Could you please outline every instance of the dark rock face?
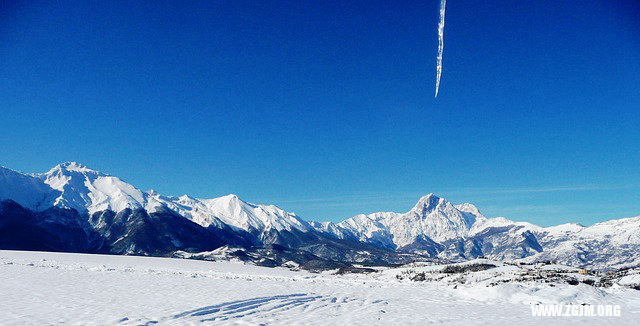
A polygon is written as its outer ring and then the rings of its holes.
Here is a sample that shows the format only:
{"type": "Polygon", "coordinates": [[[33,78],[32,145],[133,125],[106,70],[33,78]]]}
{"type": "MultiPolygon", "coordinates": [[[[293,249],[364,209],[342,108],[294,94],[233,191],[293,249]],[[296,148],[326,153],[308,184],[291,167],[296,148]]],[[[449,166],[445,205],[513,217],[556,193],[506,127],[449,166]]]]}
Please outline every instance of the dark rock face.
{"type": "Polygon", "coordinates": [[[0,248],[4,249],[25,250],[34,250],[89,253],[94,252],[99,252],[102,244],[99,234],[91,229],[88,223],[84,222],[77,211],[57,208],[53,207],[42,212],[35,212],[28,210],[11,200],[0,201],[0,248]]]}
{"type": "Polygon", "coordinates": [[[116,214],[110,211],[100,212],[106,223],[100,224],[95,228],[104,240],[104,244],[110,253],[119,254],[129,254],[159,256],[168,255],[178,250],[190,252],[209,251],[227,244],[212,230],[204,228],[180,216],[166,212],[148,214],[146,211],[126,209],[116,214]]]}
{"type": "Polygon", "coordinates": [[[430,238],[426,236],[421,236],[417,238],[415,242],[409,245],[399,248],[401,251],[410,252],[421,251],[426,252],[430,256],[435,257],[441,251],[445,250],[445,246],[434,241],[430,238]]]}
{"type": "Polygon", "coordinates": [[[96,213],[89,219],[72,209],[51,208],[41,212],[33,212],[10,200],[0,202],[0,249],[57,251],[68,252],[128,254],[162,256],[169,255],[177,250],[190,251],[206,251],[215,249],[227,243],[220,238],[227,236],[223,230],[206,229],[178,215],[166,212],[148,214],[143,210],[127,210],[117,213],[107,211],[96,213]]]}

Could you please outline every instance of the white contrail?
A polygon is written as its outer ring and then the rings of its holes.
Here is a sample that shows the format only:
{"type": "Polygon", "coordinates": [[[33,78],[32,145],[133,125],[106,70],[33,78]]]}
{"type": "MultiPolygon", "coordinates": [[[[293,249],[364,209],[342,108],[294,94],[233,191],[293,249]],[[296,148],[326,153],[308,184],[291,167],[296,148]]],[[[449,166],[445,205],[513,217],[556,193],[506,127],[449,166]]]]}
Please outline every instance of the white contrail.
{"type": "Polygon", "coordinates": [[[437,68],[436,84],[435,97],[437,97],[439,89],[440,82],[442,70],[443,55],[444,41],[444,34],[445,14],[446,0],[440,0],[440,17],[438,27],[438,34],[439,40],[438,45],[437,68]]]}

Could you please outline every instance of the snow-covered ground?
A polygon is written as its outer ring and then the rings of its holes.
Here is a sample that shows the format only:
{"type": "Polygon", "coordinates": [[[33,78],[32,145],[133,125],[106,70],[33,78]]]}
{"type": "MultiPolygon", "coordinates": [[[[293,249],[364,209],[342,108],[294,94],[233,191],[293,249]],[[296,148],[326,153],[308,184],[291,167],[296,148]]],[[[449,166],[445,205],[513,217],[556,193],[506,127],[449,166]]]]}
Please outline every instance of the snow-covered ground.
{"type": "Polygon", "coordinates": [[[640,317],[640,291],[622,287],[598,288],[581,283],[577,285],[527,282],[508,282],[493,284],[495,280],[522,273],[521,267],[507,265],[468,274],[465,282],[450,282],[456,275],[434,281],[417,282],[402,276],[423,272],[436,276],[439,267],[418,265],[384,270],[369,274],[335,275],[329,272],[317,274],[280,268],[267,268],[231,262],[213,262],[182,259],[34,252],[0,251],[0,325],[23,324],[189,324],[203,321],[224,324],[332,325],[423,324],[564,324],[620,324],[636,325],[640,317]],[[616,304],[621,306],[621,317],[532,317],[530,302],[541,303],[616,304]]]}

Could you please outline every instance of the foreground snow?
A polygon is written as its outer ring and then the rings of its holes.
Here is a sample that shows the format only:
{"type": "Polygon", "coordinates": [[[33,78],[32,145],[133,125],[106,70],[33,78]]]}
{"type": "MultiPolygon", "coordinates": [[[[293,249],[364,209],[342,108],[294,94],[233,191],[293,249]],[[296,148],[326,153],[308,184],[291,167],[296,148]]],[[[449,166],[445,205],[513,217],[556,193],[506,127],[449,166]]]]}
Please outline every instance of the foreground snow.
{"type": "MultiPolygon", "coordinates": [[[[178,324],[202,322],[259,324],[422,324],[431,323],[468,324],[503,323],[535,324],[598,323],[635,324],[640,316],[640,291],[616,287],[605,290],[582,284],[575,286],[563,284],[547,286],[506,283],[488,287],[482,281],[461,286],[452,286],[444,282],[416,282],[396,277],[410,268],[392,269],[370,274],[333,275],[329,273],[317,274],[280,268],[266,268],[230,262],[212,262],[180,259],[31,252],[0,251],[0,310],[3,316],[2,324],[46,324],[61,323],[84,324],[143,324],[147,323],[178,324]],[[622,317],[573,318],[532,317],[529,302],[558,303],[620,304],[622,317]]],[[[421,267],[426,270],[434,267],[421,267]]]]}

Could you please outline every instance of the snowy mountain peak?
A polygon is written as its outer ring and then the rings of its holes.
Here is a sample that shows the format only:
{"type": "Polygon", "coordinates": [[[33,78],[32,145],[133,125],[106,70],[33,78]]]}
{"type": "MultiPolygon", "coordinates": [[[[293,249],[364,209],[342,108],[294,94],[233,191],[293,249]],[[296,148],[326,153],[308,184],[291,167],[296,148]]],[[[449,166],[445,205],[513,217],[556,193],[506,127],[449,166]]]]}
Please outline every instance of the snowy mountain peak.
{"type": "Polygon", "coordinates": [[[289,231],[295,229],[305,232],[311,229],[311,226],[293,213],[287,212],[273,205],[260,205],[247,202],[232,194],[211,199],[201,199],[184,195],[179,197],[163,196],[157,193],[146,192],[145,209],[152,212],[164,208],[171,210],[200,225],[206,227],[214,226],[219,227],[229,226],[234,229],[239,229],[254,234],[261,234],[270,230],[280,231],[285,230],[289,231]]]}
{"type": "Polygon", "coordinates": [[[482,214],[476,206],[470,203],[461,203],[463,204],[455,205],[456,206],[454,207],[463,212],[470,213],[478,217],[479,216],[483,216],[482,214]]]}
{"type": "Polygon", "coordinates": [[[274,205],[260,205],[249,203],[244,201],[234,194],[224,196],[212,199],[202,200],[213,214],[227,224],[243,229],[250,232],[263,232],[270,229],[281,230],[290,230],[295,229],[303,231],[307,231],[311,228],[309,224],[293,213],[287,212],[274,205]]]}
{"type": "Polygon", "coordinates": [[[75,161],[65,162],[57,165],[50,170],[46,174],[50,174],[70,172],[85,173],[87,174],[106,175],[100,172],[89,168],[75,161]]]}
{"type": "Polygon", "coordinates": [[[197,199],[185,194],[183,195],[178,197],[179,201],[184,202],[189,202],[194,201],[197,199]]]}
{"type": "Polygon", "coordinates": [[[423,212],[429,212],[434,210],[440,203],[443,200],[432,193],[429,193],[429,194],[420,198],[416,204],[412,209],[412,211],[423,212]]]}
{"type": "Polygon", "coordinates": [[[412,245],[416,243],[427,243],[431,241],[443,241],[466,236],[477,219],[484,218],[472,204],[464,207],[472,212],[461,211],[445,199],[431,193],[420,198],[416,205],[407,213],[399,213],[383,212],[366,215],[358,215],[337,224],[331,228],[320,224],[319,229],[332,233],[341,238],[352,237],[362,241],[377,243],[387,246],[391,245],[399,248],[412,245]]]}
{"type": "Polygon", "coordinates": [[[233,207],[240,208],[240,206],[244,204],[248,204],[248,203],[240,199],[237,195],[233,194],[229,194],[224,196],[222,196],[215,199],[220,203],[228,206],[229,207],[233,207]]]}
{"type": "Polygon", "coordinates": [[[66,162],[56,166],[44,174],[34,175],[52,188],[52,205],[55,206],[74,209],[80,212],[88,211],[90,213],[107,210],[120,211],[128,208],[134,209],[143,207],[144,196],[141,191],[117,178],[89,168],[76,162],[66,162]]]}

